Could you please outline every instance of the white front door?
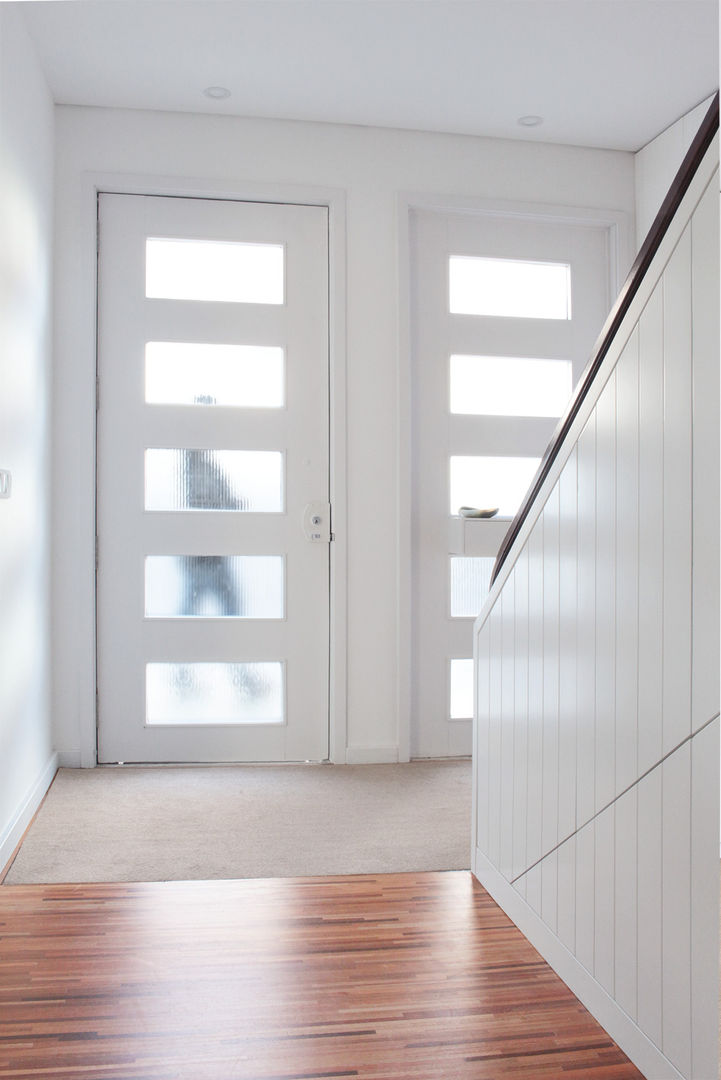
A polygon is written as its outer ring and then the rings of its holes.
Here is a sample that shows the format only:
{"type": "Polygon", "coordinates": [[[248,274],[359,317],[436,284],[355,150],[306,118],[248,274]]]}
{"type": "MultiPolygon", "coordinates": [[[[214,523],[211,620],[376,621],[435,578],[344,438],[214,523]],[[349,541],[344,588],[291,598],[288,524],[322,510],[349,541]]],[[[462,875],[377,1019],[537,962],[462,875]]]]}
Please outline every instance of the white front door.
{"type": "Polygon", "coordinates": [[[471,754],[473,701],[472,625],[485,600],[496,552],[527,490],[576,381],[584,367],[609,308],[608,230],[605,226],[545,221],[507,213],[416,212],[412,215],[413,269],[413,727],[411,753],[417,757],[471,754]],[[493,519],[467,521],[458,515],[461,506],[499,510],[493,519]]]}
{"type": "Polygon", "coordinates": [[[103,194],[99,198],[98,404],[98,721],[100,762],[243,761],[322,760],[328,758],[329,604],[328,225],[326,208],[202,199],[103,194]]]}

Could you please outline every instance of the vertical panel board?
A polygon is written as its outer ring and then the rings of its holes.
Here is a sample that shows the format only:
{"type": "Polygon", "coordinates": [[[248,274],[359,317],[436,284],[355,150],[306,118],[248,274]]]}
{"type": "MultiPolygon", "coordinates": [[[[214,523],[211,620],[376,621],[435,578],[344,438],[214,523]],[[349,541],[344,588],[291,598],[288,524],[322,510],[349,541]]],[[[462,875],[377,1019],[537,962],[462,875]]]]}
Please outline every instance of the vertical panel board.
{"type": "Polygon", "coordinates": [[[693,359],[693,633],[692,730],[696,729],[717,713],[719,706],[719,339],[718,299],[719,295],[719,205],[717,176],[707,190],[692,219],[693,359]]]}
{"type": "Polygon", "coordinates": [[[597,812],[615,797],[615,568],[616,396],[615,372],[613,372],[602,392],[596,407],[596,700],[595,753],[596,787],[595,794],[597,812]]]}
{"type": "Polygon", "coordinates": [[[541,865],[537,864],[531,868],[525,876],[526,886],[526,896],[527,902],[536,913],[541,917],[541,900],[542,894],[541,865]]]}
{"type": "Polygon", "coordinates": [[[486,853],[493,865],[498,867],[500,851],[500,771],[502,710],[501,687],[502,663],[502,620],[500,603],[496,603],[488,619],[490,652],[489,667],[489,687],[488,784],[488,841],[486,853]]]}
{"type": "Polygon", "coordinates": [[[595,932],[595,826],[593,821],[579,830],[575,837],[576,849],[576,879],[575,883],[576,901],[576,958],[592,975],[594,971],[595,932]]]}
{"type": "Polygon", "coordinates": [[[595,830],[595,882],[594,959],[594,975],[597,980],[610,995],[614,993],[614,935],[615,869],[614,838],[615,807],[611,806],[596,817],[594,824],[595,830]]]}
{"type": "Polygon", "coordinates": [[[500,782],[500,836],[499,869],[508,881],[512,876],[514,757],[514,645],[515,623],[515,568],[504,585],[500,599],[502,626],[501,696],[502,702],[500,782]]]}
{"type": "Polygon", "coordinates": [[[638,839],[637,906],[638,976],[637,1021],[639,1026],[657,1047],[662,1048],[662,822],[662,768],[658,767],[638,783],[638,839]]]}
{"type": "Polygon", "coordinates": [[[658,284],[639,322],[639,557],[638,600],[639,630],[638,675],[638,771],[641,775],[661,758],[662,738],[663,512],[663,325],[662,288],[658,284]]]}
{"type": "MultiPolygon", "coordinates": [[[[559,622],[559,491],[557,483],[549,496],[543,511],[544,559],[543,634],[544,638],[543,651],[544,673],[543,678],[542,849],[544,853],[551,852],[558,842],[558,708],[559,622]]],[[[541,869],[542,895],[542,919],[555,933],[557,929],[557,856],[553,853],[544,858],[541,869]]]]}
{"type": "Polygon", "coordinates": [[[543,860],[541,864],[541,915],[544,922],[555,935],[557,932],[558,906],[558,862],[557,851],[553,849],[543,860]]]}
{"type": "Polygon", "coordinates": [[[488,848],[488,787],[489,765],[488,755],[489,749],[489,679],[490,651],[489,626],[487,621],[476,636],[475,688],[474,755],[474,801],[475,845],[485,854],[488,848]]]}
{"type": "Polygon", "coordinates": [[[577,644],[576,622],[577,618],[577,459],[575,448],[563,469],[559,483],[559,797],[558,802],[559,840],[569,836],[575,831],[576,815],[576,752],[577,693],[576,676],[577,644]]]}
{"type": "Polygon", "coordinates": [[[559,742],[558,737],[559,681],[559,488],[557,483],[547,500],[543,513],[543,559],[544,573],[543,618],[543,766],[542,849],[545,854],[558,844],[558,790],[559,786],[558,765],[559,742]]]}
{"type": "Polygon", "coordinates": [[[689,225],[677,246],[663,276],[664,346],[664,445],[663,476],[664,480],[663,601],[663,754],[668,753],[690,733],[691,656],[692,438],[692,336],[691,313],[691,234],[689,225]]]}
{"type": "Polygon", "coordinates": [[[542,856],[541,830],[542,804],[543,695],[543,519],[540,517],[528,539],[529,641],[528,693],[528,768],[527,801],[527,866],[533,863],[542,856]]]}
{"type": "Polygon", "coordinates": [[[528,864],[526,859],[527,792],[528,774],[528,549],[524,548],[516,563],[515,572],[515,679],[514,705],[513,836],[513,858],[512,873],[514,877],[523,872],[528,864]]]}
{"type": "Polygon", "coordinates": [[[574,954],[576,950],[576,837],[572,836],[558,848],[558,936],[562,943],[574,954]]]}
{"type": "Polygon", "coordinates": [[[622,792],[637,779],[638,697],[638,539],[639,535],[638,474],[639,421],[638,366],[638,333],[635,329],[616,367],[616,595],[615,600],[616,646],[615,677],[616,703],[616,792],[622,792]]]}
{"type": "Polygon", "coordinates": [[[685,1077],[690,1075],[691,1057],[691,855],[691,787],[690,746],[687,741],[661,765],[663,777],[663,1051],[685,1077]]]}
{"type": "Polygon", "coordinates": [[[577,450],[578,531],[577,632],[577,827],[590,820],[595,812],[595,772],[596,624],[595,610],[596,596],[596,520],[596,497],[595,493],[596,471],[596,415],[594,410],[579,439],[577,450]]]}
{"type": "Polygon", "coordinates": [[[692,977],[692,1077],[716,1077],[718,1073],[719,925],[719,720],[717,719],[691,739],[692,798],[691,859],[692,905],[691,971],[692,977]]]}
{"type": "Polygon", "coordinates": [[[614,996],[621,1008],[635,1021],[637,1014],[637,973],[636,966],[637,944],[637,788],[633,787],[615,803],[615,838],[614,941],[615,962],[614,969],[614,996]]]}

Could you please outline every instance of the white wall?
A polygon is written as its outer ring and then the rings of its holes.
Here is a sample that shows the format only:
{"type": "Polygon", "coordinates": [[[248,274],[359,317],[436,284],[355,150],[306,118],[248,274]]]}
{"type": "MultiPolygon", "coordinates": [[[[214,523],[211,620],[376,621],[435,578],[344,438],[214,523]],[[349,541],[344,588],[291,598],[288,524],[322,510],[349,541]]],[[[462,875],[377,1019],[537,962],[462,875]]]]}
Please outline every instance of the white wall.
{"type": "MultiPolygon", "coordinates": [[[[448,196],[556,203],[633,212],[633,158],[631,154],[514,142],[342,126],[179,114],[63,107],[58,109],[57,355],[55,464],[57,479],[73,477],[59,506],[54,529],[65,572],[56,581],[56,743],[68,762],[91,763],[87,732],[94,706],[92,612],[94,360],[93,229],[94,215],[92,173],[117,174],[113,187],[172,191],[190,178],[195,193],[312,200],[333,196],[332,270],[337,286],[346,278],[346,291],[334,298],[347,317],[336,357],[338,378],[347,375],[347,416],[335,416],[341,445],[347,453],[347,518],[339,505],[340,543],[347,543],[348,667],[347,698],[348,760],[394,760],[407,744],[408,715],[398,715],[398,653],[400,580],[407,553],[402,547],[403,523],[398,516],[399,499],[407,498],[407,479],[398,475],[408,433],[398,419],[407,413],[408,386],[399,387],[407,358],[400,353],[402,283],[406,273],[400,251],[399,194],[406,192],[439,193],[448,196]]],[[[335,742],[337,761],[347,742],[344,730],[335,742]]],[[[336,709],[341,727],[344,701],[336,709]]]]}
{"type": "Polygon", "coordinates": [[[12,498],[0,502],[0,869],[10,855],[37,797],[52,776],[50,717],[49,616],[49,449],[51,269],[53,186],[53,104],[19,14],[0,3],[0,279],[0,467],[12,470],[12,498]]]}
{"type": "Polygon", "coordinates": [[[635,154],[636,222],[636,233],[637,249],[641,246],[680,166],[713,99],[709,98],[681,117],[635,154]]]}
{"type": "Polygon", "coordinates": [[[716,139],[636,299],[476,625],[477,645],[477,722],[474,868],[480,879],[648,1077],[715,1078],[718,1069],[719,737],[719,297],[718,144],[716,139]]]}

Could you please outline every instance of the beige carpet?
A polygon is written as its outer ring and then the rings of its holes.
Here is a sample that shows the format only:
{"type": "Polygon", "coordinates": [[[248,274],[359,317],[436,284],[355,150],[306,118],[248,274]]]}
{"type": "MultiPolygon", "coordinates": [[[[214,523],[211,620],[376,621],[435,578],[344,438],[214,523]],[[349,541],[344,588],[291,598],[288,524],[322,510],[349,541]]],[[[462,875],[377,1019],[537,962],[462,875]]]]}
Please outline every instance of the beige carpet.
{"type": "Polygon", "coordinates": [[[71,882],[148,881],[348,874],[463,869],[470,867],[471,761],[451,760],[392,765],[348,766],[316,765],[189,767],[130,767],[87,770],[60,770],[6,877],[5,885],[71,882]]]}

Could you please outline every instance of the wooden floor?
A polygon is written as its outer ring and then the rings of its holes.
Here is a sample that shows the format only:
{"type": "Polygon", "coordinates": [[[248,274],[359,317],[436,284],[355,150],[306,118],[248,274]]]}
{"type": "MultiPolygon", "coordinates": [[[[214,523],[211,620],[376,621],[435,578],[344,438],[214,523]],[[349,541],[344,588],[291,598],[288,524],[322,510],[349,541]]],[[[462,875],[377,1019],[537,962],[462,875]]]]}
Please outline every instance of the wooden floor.
{"type": "Polygon", "coordinates": [[[11,886],[0,888],[0,1077],[81,1077],[87,1080],[309,1080],[342,1077],[448,1080],[455,1078],[581,1078],[627,1080],[642,1077],[468,872],[353,877],[109,885],[11,886]]]}

